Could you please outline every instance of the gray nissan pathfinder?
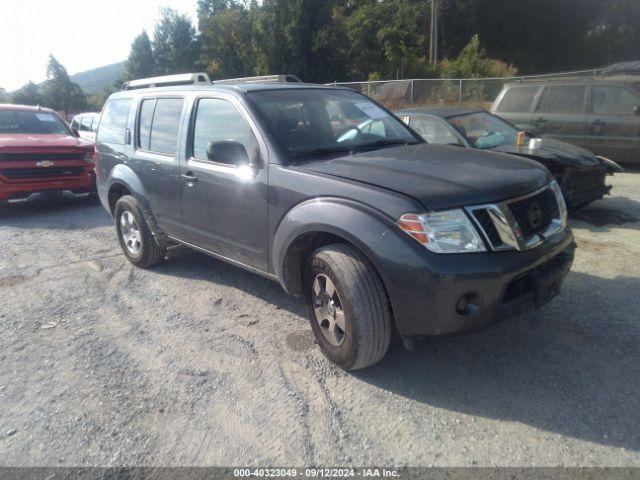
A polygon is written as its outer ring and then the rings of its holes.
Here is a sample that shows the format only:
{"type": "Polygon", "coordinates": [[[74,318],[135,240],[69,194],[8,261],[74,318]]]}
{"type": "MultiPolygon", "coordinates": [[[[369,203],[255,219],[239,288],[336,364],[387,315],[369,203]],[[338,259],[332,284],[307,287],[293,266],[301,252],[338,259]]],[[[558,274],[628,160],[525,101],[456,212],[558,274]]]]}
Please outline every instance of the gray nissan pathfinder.
{"type": "Polygon", "coordinates": [[[374,364],[386,354],[393,331],[406,339],[475,330],[546,303],[556,295],[573,261],[575,248],[561,191],[547,169],[533,161],[497,153],[428,144],[391,113],[367,97],[345,88],[245,79],[212,83],[204,73],[129,81],[105,103],[97,134],[96,153],[99,198],[113,216],[122,250],[130,262],[145,269],[163,260],[168,246],[182,244],[279,282],[288,293],[305,298],[317,343],[328,358],[344,369],[359,369],[374,364]]]}

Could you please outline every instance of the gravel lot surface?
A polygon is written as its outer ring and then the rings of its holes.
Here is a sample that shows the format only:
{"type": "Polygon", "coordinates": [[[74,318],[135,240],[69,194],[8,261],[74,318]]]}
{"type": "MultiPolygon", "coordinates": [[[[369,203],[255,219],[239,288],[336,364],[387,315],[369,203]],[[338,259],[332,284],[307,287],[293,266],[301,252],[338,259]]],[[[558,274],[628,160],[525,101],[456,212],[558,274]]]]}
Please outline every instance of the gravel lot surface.
{"type": "Polygon", "coordinates": [[[315,346],[302,303],[286,295],[278,284],[185,249],[175,249],[165,263],[147,272],[132,267],[120,252],[111,220],[96,201],[2,208],[0,216],[0,466],[98,465],[102,466],[183,465],[505,465],[640,465],[640,221],[640,172],[615,176],[613,196],[594,204],[571,221],[579,245],[576,262],[560,296],[543,310],[518,317],[479,334],[422,342],[413,353],[396,344],[379,366],[348,374],[330,365],[315,346]]]}

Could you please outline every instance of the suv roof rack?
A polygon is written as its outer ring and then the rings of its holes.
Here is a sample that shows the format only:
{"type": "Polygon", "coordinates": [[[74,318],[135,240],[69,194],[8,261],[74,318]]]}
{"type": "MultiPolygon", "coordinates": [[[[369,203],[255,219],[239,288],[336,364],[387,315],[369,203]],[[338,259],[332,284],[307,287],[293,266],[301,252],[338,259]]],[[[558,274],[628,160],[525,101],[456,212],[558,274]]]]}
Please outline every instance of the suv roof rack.
{"type": "Polygon", "coordinates": [[[188,73],[184,74],[167,75],[134,80],[123,83],[122,90],[130,90],[154,87],[167,86],[194,85],[211,85],[211,81],[207,73],[188,73]]]}
{"type": "Polygon", "coordinates": [[[301,79],[295,75],[285,74],[280,75],[270,75],[262,76],[246,77],[227,79],[214,80],[213,83],[215,84],[238,83],[303,83],[301,79]]]}

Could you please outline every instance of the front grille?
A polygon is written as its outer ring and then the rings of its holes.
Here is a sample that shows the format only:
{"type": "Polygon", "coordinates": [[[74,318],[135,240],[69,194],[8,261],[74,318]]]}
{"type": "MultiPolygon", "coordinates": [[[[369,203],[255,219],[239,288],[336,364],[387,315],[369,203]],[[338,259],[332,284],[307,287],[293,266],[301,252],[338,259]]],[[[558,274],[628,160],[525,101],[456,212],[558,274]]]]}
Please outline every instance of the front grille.
{"type": "Polygon", "coordinates": [[[473,214],[485,233],[491,245],[498,245],[501,243],[501,239],[497,230],[487,210],[483,209],[478,210],[474,210],[473,214]]]}
{"type": "Polygon", "coordinates": [[[12,152],[7,152],[3,153],[0,153],[0,160],[9,161],[21,161],[62,160],[81,160],[85,157],[83,152],[50,152],[34,153],[12,152]]]}
{"type": "Polygon", "coordinates": [[[47,168],[28,168],[6,169],[0,169],[0,174],[9,179],[34,179],[58,177],[68,177],[81,175],[83,171],[83,167],[51,167],[47,168]]]}
{"type": "Polygon", "coordinates": [[[470,214],[492,250],[526,250],[537,246],[549,237],[555,235],[566,227],[566,210],[558,184],[554,182],[548,187],[523,197],[498,203],[470,207],[466,209],[470,214]]]}
{"type": "Polygon", "coordinates": [[[522,231],[523,235],[528,238],[535,234],[542,233],[546,231],[554,218],[559,218],[559,208],[554,193],[551,189],[547,189],[537,195],[518,201],[509,204],[510,209],[522,231]]]}

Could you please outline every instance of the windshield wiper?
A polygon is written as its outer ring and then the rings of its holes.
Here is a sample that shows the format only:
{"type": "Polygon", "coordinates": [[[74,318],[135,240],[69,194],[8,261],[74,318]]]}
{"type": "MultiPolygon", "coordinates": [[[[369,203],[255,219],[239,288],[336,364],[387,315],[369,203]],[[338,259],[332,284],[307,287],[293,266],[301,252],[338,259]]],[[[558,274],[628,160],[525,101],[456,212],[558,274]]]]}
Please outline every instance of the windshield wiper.
{"type": "Polygon", "coordinates": [[[413,145],[419,142],[412,142],[407,140],[397,139],[389,139],[387,140],[381,140],[370,143],[363,144],[352,147],[352,151],[360,151],[379,148],[390,146],[401,145],[413,145]]]}
{"type": "Polygon", "coordinates": [[[350,153],[352,150],[352,148],[346,147],[335,147],[331,148],[319,148],[298,152],[294,153],[293,158],[299,159],[300,158],[311,157],[318,156],[318,157],[335,154],[346,153],[350,153]]]}

